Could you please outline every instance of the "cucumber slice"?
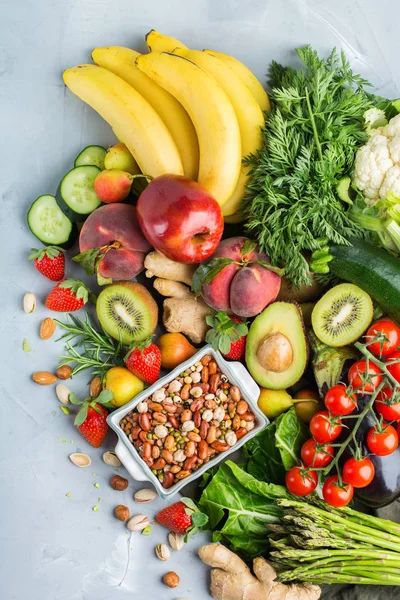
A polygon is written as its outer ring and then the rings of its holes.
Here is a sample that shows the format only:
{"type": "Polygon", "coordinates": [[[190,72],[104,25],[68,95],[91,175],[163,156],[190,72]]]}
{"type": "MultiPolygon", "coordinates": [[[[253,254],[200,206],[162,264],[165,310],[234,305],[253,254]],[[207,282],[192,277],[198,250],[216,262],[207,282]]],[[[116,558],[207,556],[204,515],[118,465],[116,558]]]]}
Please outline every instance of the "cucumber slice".
{"type": "Polygon", "coordinates": [[[101,201],[96,194],[94,190],[94,180],[101,171],[98,167],[91,165],[85,165],[74,168],[66,174],[61,182],[56,196],[57,202],[63,212],[74,222],[84,221],[86,217],[101,205],[101,201]]]}
{"type": "Polygon", "coordinates": [[[77,228],[65,214],[61,210],[58,205],[54,196],[50,195],[42,195],[35,200],[29,209],[27,217],[28,225],[32,233],[42,242],[46,245],[56,245],[66,248],[71,246],[77,238],[78,232],[77,228]]]}
{"type": "Polygon", "coordinates": [[[85,148],[79,153],[74,162],[74,167],[83,166],[87,165],[96,166],[102,170],[105,168],[104,164],[104,160],[106,153],[106,149],[100,146],[96,145],[90,145],[85,148]]]}

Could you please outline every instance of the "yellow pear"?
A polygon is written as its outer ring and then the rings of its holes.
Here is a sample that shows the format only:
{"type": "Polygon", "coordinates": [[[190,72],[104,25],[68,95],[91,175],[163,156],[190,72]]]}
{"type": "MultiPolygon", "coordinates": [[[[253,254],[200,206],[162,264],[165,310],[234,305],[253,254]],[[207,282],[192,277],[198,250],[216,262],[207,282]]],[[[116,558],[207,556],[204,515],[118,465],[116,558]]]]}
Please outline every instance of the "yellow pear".
{"type": "Polygon", "coordinates": [[[278,390],[262,388],[260,394],[258,401],[258,405],[260,409],[269,419],[273,419],[290,408],[292,405],[292,399],[286,390],[278,390]]]}
{"type": "Polygon", "coordinates": [[[107,371],[105,378],[105,388],[113,392],[114,396],[111,402],[113,405],[119,407],[124,405],[144,389],[144,383],[136,376],[124,367],[113,367],[107,371]]]}

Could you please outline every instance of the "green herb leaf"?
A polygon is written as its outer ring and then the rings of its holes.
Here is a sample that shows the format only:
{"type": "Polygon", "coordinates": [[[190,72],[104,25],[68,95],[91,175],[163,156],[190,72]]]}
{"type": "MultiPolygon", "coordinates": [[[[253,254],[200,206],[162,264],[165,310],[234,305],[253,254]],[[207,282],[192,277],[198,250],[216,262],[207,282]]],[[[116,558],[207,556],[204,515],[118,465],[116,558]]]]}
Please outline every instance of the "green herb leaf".
{"type": "Polygon", "coordinates": [[[207,284],[211,282],[216,275],[217,275],[228,265],[237,262],[232,259],[228,258],[214,258],[210,260],[203,263],[198,267],[193,276],[191,289],[196,295],[200,295],[202,287],[207,284]]]}
{"type": "Polygon", "coordinates": [[[74,423],[75,426],[79,426],[83,424],[86,420],[88,412],[88,408],[89,406],[88,402],[85,402],[80,410],[77,414],[75,418],[74,423]]]}
{"type": "Polygon", "coordinates": [[[272,265],[268,262],[260,259],[261,260],[252,261],[258,264],[259,264],[267,269],[272,272],[280,276],[283,276],[285,270],[284,268],[280,268],[272,265]]]}
{"type": "Polygon", "coordinates": [[[101,254],[101,248],[96,248],[94,249],[90,249],[77,255],[72,258],[73,261],[78,263],[82,266],[88,276],[90,276],[96,273],[99,258],[101,254]]]}
{"type": "Polygon", "coordinates": [[[100,404],[106,404],[110,402],[114,398],[114,394],[111,390],[105,389],[99,395],[96,399],[96,402],[100,404]]]}
{"type": "Polygon", "coordinates": [[[201,512],[196,512],[192,514],[192,522],[195,526],[200,528],[207,524],[209,519],[207,515],[201,512]]]}
{"type": "Polygon", "coordinates": [[[257,242],[254,241],[250,239],[246,239],[241,249],[241,255],[243,256],[253,251],[257,246],[257,242]]]}
{"type": "Polygon", "coordinates": [[[74,392],[73,392],[69,394],[68,398],[70,402],[74,405],[82,405],[83,403],[83,401],[78,398],[74,392]]]}

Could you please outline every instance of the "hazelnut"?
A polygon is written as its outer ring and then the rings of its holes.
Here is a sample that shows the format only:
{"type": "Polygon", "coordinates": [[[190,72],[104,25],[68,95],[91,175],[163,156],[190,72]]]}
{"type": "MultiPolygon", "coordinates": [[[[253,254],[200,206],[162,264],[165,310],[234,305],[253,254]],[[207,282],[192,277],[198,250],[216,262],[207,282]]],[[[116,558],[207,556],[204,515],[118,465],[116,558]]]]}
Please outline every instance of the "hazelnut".
{"type": "Polygon", "coordinates": [[[110,485],[114,490],[118,491],[122,491],[126,490],[129,484],[128,480],[118,475],[114,475],[111,479],[110,481],[110,485]]]}
{"type": "Polygon", "coordinates": [[[266,335],[259,345],[257,352],[257,357],[262,366],[268,371],[279,373],[286,371],[292,363],[293,359],[293,348],[288,338],[280,332],[277,332],[266,335]]]}
{"type": "Polygon", "coordinates": [[[163,583],[167,586],[171,588],[174,588],[178,586],[180,582],[180,579],[176,572],[171,571],[166,573],[163,577],[163,583]]]}
{"type": "Polygon", "coordinates": [[[130,511],[128,507],[124,505],[119,505],[115,507],[114,512],[115,515],[117,519],[123,522],[127,521],[129,519],[130,515],[130,511]]]}
{"type": "Polygon", "coordinates": [[[60,367],[59,367],[56,372],[57,377],[62,380],[68,380],[71,376],[73,369],[68,365],[64,365],[60,367]]]}

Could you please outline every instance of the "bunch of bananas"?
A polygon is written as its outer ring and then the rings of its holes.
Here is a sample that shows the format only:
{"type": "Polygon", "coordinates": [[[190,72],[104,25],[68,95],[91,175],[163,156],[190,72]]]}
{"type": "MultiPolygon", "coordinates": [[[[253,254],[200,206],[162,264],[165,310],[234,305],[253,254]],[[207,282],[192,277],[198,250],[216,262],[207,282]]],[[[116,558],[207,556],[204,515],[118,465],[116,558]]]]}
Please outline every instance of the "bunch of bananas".
{"type": "Polygon", "coordinates": [[[255,152],[261,146],[261,127],[265,121],[263,111],[270,110],[269,97],[259,82],[247,67],[231,56],[210,50],[191,50],[176,39],[153,30],[145,37],[150,53],[142,54],[127,48],[116,46],[95,49],[92,54],[95,65],[80,65],[66,70],[63,75],[64,82],[71,91],[95,110],[110,124],[120,141],[125,143],[143,172],[154,177],[166,173],[181,174],[197,181],[212,193],[219,203],[226,221],[239,221],[238,207],[247,185],[248,172],[242,161],[243,157],[255,152]]]}

